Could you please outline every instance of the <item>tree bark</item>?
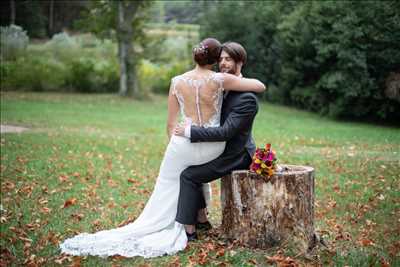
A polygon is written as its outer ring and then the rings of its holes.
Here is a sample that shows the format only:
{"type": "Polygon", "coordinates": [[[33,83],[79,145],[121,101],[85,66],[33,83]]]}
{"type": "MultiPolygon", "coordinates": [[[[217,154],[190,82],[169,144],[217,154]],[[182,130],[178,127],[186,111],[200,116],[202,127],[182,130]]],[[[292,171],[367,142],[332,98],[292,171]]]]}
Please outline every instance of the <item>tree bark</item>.
{"type": "Polygon", "coordinates": [[[15,25],[16,15],[16,13],[15,0],[10,0],[10,13],[11,11],[10,18],[10,25],[15,25]]]}
{"type": "Polygon", "coordinates": [[[49,14],[48,31],[48,36],[52,36],[54,32],[54,0],[50,0],[49,5],[49,14]]]}
{"type": "Polygon", "coordinates": [[[132,44],[133,36],[134,35],[132,23],[138,8],[139,3],[141,2],[131,1],[128,2],[120,1],[118,3],[118,40],[120,68],[120,87],[119,94],[124,96],[129,95],[127,96],[138,97],[139,93],[137,79],[136,74],[136,70],[135,57],[132,44]]]}
{"type": "Polygon", "coordinates": [[[261,176],[249,171],[234,171],[231,176],[222,177],[221,191],[222,217],[222,232],[226,238],[238,240],[242,245],[264,249],[276,246],[282,246],[287,245],[301,252],[307,252],[315,246],[316,238],[314,231],[314,169],[306,166],[282,165],[283,171],[275,173],[272,177],[268,178],[261,176]]]}

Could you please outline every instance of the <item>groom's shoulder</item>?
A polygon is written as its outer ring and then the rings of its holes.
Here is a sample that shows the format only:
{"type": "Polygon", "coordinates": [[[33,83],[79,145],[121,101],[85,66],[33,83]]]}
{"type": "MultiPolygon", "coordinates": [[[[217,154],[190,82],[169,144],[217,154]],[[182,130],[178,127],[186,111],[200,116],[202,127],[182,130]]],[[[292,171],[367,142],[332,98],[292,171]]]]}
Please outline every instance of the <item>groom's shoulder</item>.
{"type": "Polygon", "coordinates": [[[236,98],[242,100],[247,100],[254,101],[258,102],[258,98],[256,94],[257,93],[251,92],[239,92],[236,94],[236,98]]]}
{"type": "Polygon", "coordinates": [[[253,109],[257,112],[259,107],[258,100],[258,99],[255,93],[251,92],[237,92],[231,99],[230,104],[231,102],[231,107],[235,109],[240,109],[244,108],[249,109],[253,109]]]}

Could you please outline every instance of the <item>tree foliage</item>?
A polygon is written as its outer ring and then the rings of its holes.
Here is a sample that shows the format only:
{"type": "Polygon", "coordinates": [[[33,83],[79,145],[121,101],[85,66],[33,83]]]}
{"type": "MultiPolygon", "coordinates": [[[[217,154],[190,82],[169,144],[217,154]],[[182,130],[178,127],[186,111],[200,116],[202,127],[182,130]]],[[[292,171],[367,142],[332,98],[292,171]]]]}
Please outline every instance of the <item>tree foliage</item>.
{"type": "Polygon", "coordinates": [[[74,27],[74,21],[80,17],[82,11],[88,7],[88,0],[61,1],[53,0],[43,0],[39,1],[31,0],[8,0],[0,2],[0,26],[6,26],[13,24],[18,25],[25,29],[31,38],[39,38],[50,37],[54,34],[62,31],[67,28],[70,30],[81,30],[74,27]]]}
{"type": "Polygon", "coordinates": [[[297,106],[334,117],[375,118],[394,119],[400,117],[400,99],[389,95],[385,92],[388,76],[400,73],[400,51],[398,47],[400,40],[400,3],[395,1],[371,1],[361,3],[357,1],[316,1],[294,2],[252,2],[243,1],[222,3],[209,11],[203,20],[202,36],[213,36],[224,41],[233,40],[242,43],[248,51],[248,63],[244,71],[246,75],[256,77],[268,82],[270,91],[264,96],[273,101],[297,106]]]}
{"type": "Polygon", "coordinates": [[[105,0],[101,1],[90,1],[91,7],[81,21],[81,23],[88,31],[92,32],[101,37],[110,37],[118,41],[118,53],[120,64],[120,94],[136,97],[141,97],[138,80],[136,76],[137,72],[136,67],[139,62],[140,51],[142,50],[140,44],[145,44],[144,26],[144,22],[147,18],[146,10],[151,4],[151,2],[145,1],[118,1],[105,0]]]}

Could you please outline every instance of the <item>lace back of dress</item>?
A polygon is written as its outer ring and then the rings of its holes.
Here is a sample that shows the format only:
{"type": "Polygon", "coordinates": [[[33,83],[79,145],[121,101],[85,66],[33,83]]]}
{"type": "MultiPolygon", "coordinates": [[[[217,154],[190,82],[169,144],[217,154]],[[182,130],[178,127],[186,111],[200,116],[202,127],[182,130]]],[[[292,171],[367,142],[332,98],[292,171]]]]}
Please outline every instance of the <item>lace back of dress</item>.
{"type": "Polygon", "coordinates": [[[177,97],[181,111],[181,116],[183,121],[189,121],[194,125],[207,127],[219,125],[223,90],[222,86],[223,82],[222,77],[216,73],[206,77],[195,77],[184,74],[173,78],[172,83],[172,93],[177,97]]]}

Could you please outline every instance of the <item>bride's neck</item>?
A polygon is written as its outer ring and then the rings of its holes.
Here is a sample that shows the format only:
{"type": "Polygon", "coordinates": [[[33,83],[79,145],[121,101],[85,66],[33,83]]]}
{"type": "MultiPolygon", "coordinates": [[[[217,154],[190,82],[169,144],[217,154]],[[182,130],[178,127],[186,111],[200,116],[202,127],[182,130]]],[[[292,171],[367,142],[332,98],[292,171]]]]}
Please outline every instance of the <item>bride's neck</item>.
{"type": "Polygon", "coordinates": [[[212,70],[212,65],[207,65],[201,66],[197,64],[196,65],[194,69],[195,71],[202,72],[208,72],[212,70]]]}

